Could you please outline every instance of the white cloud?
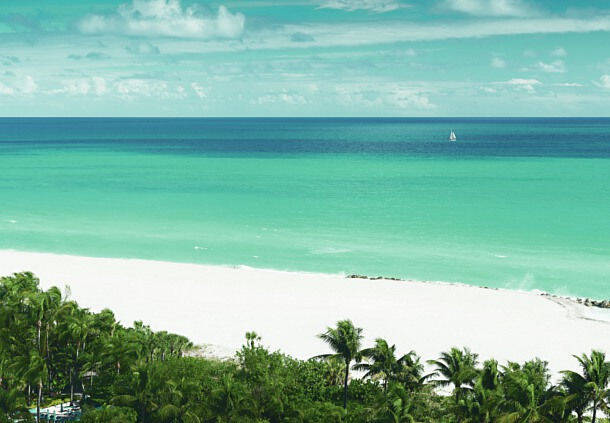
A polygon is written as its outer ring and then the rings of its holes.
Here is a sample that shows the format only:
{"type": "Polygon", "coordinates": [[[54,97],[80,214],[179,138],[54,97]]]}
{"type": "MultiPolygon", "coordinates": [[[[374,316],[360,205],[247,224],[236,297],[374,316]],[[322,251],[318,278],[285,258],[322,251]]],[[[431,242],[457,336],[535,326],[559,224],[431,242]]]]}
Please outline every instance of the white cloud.
{"type": "Polygon", "coordinates": [[[533,14],[533,10],[520,0],[446,0],[445,4],[449,9],[463,13],[479,16],[527,16],[533,14]]]}
{"type": "Polygon", "coordinates": [[[498,83],[498,84],[512,86],[518,89],[522,89],[530,92],[534,91],[536,86],[541,85],[541,82],[536,79],[514,78],[508,81],[498,83]]]}
{"type": "Polygon", "coordinates": [[[37,84],[32,77],[28,75],[24,79],[19,85],[19,89],[22,93],[26,94],[30,94],[36,92],[38,88],[37,84]]]}
{"type": "Polygon", "coordinates": [[[164,81],[150,80],[136,79],[135,78],[131,79],[120,80],[113,85],[115,90],[120,96],[128,98],[136,96],[145,97],[150,97],[154,96],[159,97],[168,97],[167,88],[167,83],[164,81]]]}
{"type": "Polygon", "coordinates": [[[98,77],[92,77],[91,80],[92,89],[95,94],[99,96],[104,94],[107,92],[107,88],[106,81],[104,78],[98,77]]]}
{"type": "Polygon", "coordinates": [[[11,87],[6,85],[1,82],[0,83],[0,95],[13,95],[15,92],[14,88],[11,87]]]}
{"type": "Polygon", "coordinates": [[[35,81],[32,76],[28,75],[15,79],[11,78],[11,82],[5,84],[5,83],[0,82],[0,94],[13,96],[20,95],[29,95],[35,93],[38,89],[38,85],[35,81]]]}
{"type": "Polygon", "coordinates": [[[602,75],[599,80],[599,82],[595,82],[596,85],[602,88],[606,89],[610,89],[610,75],[606,74],[607,75],[602,75]]]}
{"type": "Polygon", "coordinates": [[[496,36],[565,33],[584,33],[598,31],[610,32],[610,15],[602,15],[596,18],[586,19],[577,19],[557,17],[549,18],[526,18],[473,20],[456,25],[440,24],[422,24],[409,22],[391,21],[380,23],[361,23],[357,22],[328,24],[286,25],[280,29],[266,29],[249,33],[241,45],[222,46],[217,43],[214,47],[220,50],[233,49],[270,49],[291,48],[369,45],[389,43],[454,39],[478,38],[496,36]],[[308,43],[295,43],[290,41],[290,35],[296,32],[307,32],[315,40],[308,43]]]}
{"type": "Polygon", "coordinates": [[[360,106],[377,109],[385,107],[386,108],[416,111],[433,109],[437,106],[431,102],[425,89],[418,87],[411,87],[392,83],[390,84],[339,84],[334,87],[337,94],[339,103],[349,107],[360,106]]]}
{"type": "Polygon", "coordinates": [[[292,105],[300,105],[308,103],[305,97],[299,94],[286,92],[281,93],[267,94],[259,97],[252,102],[258,104],[263,104],[284,103],[292,105]]]}
{"type": "Polygon", "coordinates": [[[557,60],[550,63],[540,62],[538,62],[537,67],[539,69],[545,72],[550,73],[564,73],[566,70],[564,61],[560,60],[557,60]]]}
{"type": "Polygon", "coordinates": [[[315,83],[311,83],[307,85],[306,86],[306,87],[310,92],[315,93],[319,92],[320,90],[317,84],[315,83]]]}
{"type": "Polygon", "coordinates": [[[174,84],[170,85],[167,81],[154,79],[129,78],[121,79],[110,79],[96,76],[63,80],[59,88],[49,89],[42,91],[43,94],[54,95],[61,94],[71,96],[95,96],[99,97],[104,96],[126,99],[130,99],[146,97],[155,97],[165,99],[176,99],[185,98],[187,95],[185,88],[178,84],[174,84]]]}
{"type": "Polygon", "coordinates": [[[206,91],[203,86],[195,82],[194,82],[192,83],[191,84],[191,88],[200,99],[207,97],[207,95],[206,91]]]}
{"type": "Polygon", "coordinates": [[[491,61],[491,66],[495,68],[504,68],[506,67],[506,63],[503,59],[496,57],[494,57],[491,61]]]}
{"type": "Polygon", "coordinates": [[[179,0],[133,0],[132,4],[124,4],[119,7],[116,13],[108,16],[98,15],[90,15],[79,22],[78,26],[81,32],[88,34],[123,34],[133,36],[151,36],[204,39],[215,39],[220,38],[231,39],[240,37],[244,31],[245,19],[244,14],[238,13],[232,14],[226,7],[221,5],[216,16],[205,16],[194,5],[183,9],[179,0]]]}
{"type": "Polygon", "coordinates": [[[388,12],[402,7],[401,3],[397,0],[325,0],[321,3],[320,8],[340,9],[349,11],[360,10],[367,10],[379,13],[388,12]]]}
{"type": "Polygon", "coordinates": [[[93,94],[99,96],[104,95],[107,91],[106,79],[99,77],[92,77],[90,78],[80,78],[63,81],[61,88],[47,91],[47,93],[52,94],[83,95],[93,94]]]}
{"type": "Polygon", "coordinates": [[[583,85],[579,83],[558,83],[553,85],[563,87],[582,87],[583,85]]]}
{"type": "Polygon", "coordinates": [[[415,89],[405,88],[401,89],[396,89],[385,95],[385,101],[389,104],[402,109],[422,109],[426,110],[435,108],[436,106],[430,101],[428,96],[415,89]]]}
{"type": "Polygon", "coordinates": [[[64,82],[64,88],[60,91],[72,95],[85,95],[89,93],[90,87],[89,81],[84,79],[77,80],[73,80],[64,82]]]}
{"type": "Polygon", "coordinates": [[[564,48],[560,47],[558,47],[551,52],[551,55],[557,57],[565,57],[567,56],[567,52],[564,48]]]}

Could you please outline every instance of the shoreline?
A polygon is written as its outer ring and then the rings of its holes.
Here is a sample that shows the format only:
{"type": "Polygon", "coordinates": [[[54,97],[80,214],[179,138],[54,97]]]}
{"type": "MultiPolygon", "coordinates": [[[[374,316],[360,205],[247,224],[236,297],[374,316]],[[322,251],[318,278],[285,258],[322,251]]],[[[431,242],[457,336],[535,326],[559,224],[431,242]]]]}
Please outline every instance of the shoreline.
{"type": "MultiPolygon", "coordinates": [[[[89,259],[99,259],[133,261],[139,261],[174,264],[180,265],[209,267],[238,270],[247,269],[265,272],[278,272],[288,274],[317,275],[339,277],[347,279],[358,279],[374,281],[394,281],[399,282],[462,286],[472,288],[500,291],[528,293],[547,297],[551,300],[567,301],[593,308],[610,309],[610,298],[601,299],[583,296],[571,295],[562,295],[536,288],[528,289],[505,287],[497,287],[467,283],[468,282],[404,278],[392,276],[380,275],[375,276],[371,275],[343,272],[329,273],[303,270],[281,269],[269,268],[238,264],[214,264],[185,261],[173,261],[132,257],[118,257],[92,256],[29,250],[0,249],[0,253],[13,253],[36,254],[71,257],[77,257],[89,259]]],[[[6,276],[0,273],[0,277],[6,276]]]]}
{"type": "Polygon", "coordinates": [[[349,274],[344,277],[351,279],[382,280],[389,280],[405,282],[416,282],[438,284],[452,284],[468,286],[473,288],[497,290],[527,292],[556,299],[569,301],[589,307],[595,307],[605,309],[610,309],[610,300],[598,300],[586,297],[570,296],[564,296],[555,294],[537,289],[527,290],[504,288],[500,288],[477,285],[473,285],[461,282],[449,282],[441,281],[421,280],[405,279],[394,277],[374,276],[355,274],[349,274]]]}
{"type": "Polygon", "coordinates": [[[468,346],[484,359],[494,357],[500,361],[523,361],[537,356],[549,361],[551,370],[576,369],[577,363],[571,355],[589,352],[592,348],[610,351],[610,309],[586,306],[574,300],[537,292],[478,287],[459,283],[402,280],[260,269],[243,266],[228,267],[132,259],[100,258],[0,250],[0,276],[28,270],[40,277],[42,288],[70,286],[73,299],[94,311],[109,307],[123,324],[130,325],[136,320],[142,320],[156,330],[165,330],[184,335],[198,344],[206,344],[225,351],[235,351],[242,345],[245,332],[253,329],[262,336],[264,344],[299,358],[307,358],[325,352],[327,348],[315,336],[340,319],[349,318],[364,329],[366,346],[379,336],[385,338],[401,351],[415,350],[424,359],[436,358],[440,352],[454,346],[468,346]]]}

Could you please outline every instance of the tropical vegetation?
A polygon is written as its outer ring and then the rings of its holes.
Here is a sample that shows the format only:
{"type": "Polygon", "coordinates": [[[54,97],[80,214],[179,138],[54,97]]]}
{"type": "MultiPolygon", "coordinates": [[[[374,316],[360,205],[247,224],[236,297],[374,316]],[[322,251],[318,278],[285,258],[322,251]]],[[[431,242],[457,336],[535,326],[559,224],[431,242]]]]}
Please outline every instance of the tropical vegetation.
{"type": "Polygon", "coordinates": [[[610,363],[602,350],[575,356],[580,371],[564,371],[554,384],[546,362],[537,358],[523,363],[509,362],[502,365],[491,359],[480,362],[477,354],[465,348],[452,348],[425,362],[413,350],[400,356],[397,346],[379,337],[373,345],[364,347],[363,330],[349,320],[343,320],[319,334],[331,351],[307,360],[301,360],[263,348],[259,334],[248,332],[243,346],[232,358],[223,360],[203,357],[186,337],[156,330],[138,321],[129,328],[121,324],[110,310],[95,312],[82,308],[57,288],[41,289],[39,280],[32,273],[21,273],[0,279],[0,422],[36,422],[42,408],[65,401],[79,403],[84,411],[81,421],[88,423],[112,423],[295,422],[368,422],[372,423],[401,422],[500,422],[601,422],[610,412],[610,363]]]}

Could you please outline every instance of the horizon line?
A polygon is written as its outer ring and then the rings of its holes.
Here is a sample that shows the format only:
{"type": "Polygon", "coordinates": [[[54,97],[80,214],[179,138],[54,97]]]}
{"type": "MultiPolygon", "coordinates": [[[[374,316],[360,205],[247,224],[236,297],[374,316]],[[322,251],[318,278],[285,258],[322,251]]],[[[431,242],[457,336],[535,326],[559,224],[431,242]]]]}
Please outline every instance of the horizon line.
{"type": "Polygon", "coordinates": [[[402,119],[610,119],[610,116],[511,116],[363,116],[263,116],[156,116],[153,115],[149,116],[0,116],[1,120],[12,119],[186,119],[286,119],[383,119],[393,119],[397,120],[402,119]]]}

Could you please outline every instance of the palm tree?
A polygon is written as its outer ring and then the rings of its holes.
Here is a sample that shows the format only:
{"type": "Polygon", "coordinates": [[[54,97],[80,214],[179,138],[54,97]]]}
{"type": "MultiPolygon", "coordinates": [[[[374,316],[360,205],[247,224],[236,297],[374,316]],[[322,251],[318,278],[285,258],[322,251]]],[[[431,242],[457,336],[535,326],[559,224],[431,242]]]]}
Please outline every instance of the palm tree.
{"type": "Polygon", "coordinates": [[[561,383],[566,392],[566,405],[577,415],[577,423],[582,423],[586,411],[590,402],[589,391],[586,380],[579,374],[575,372],[564,371],[564,376],[561,383]]]}
{"type": "Polygon", "coordinates": [[[48,379],[47,384],[50,390],[54,381],[55,373],[55,361],[53,355],[54,352],[51,347],[57,336],[57,323],[61,316],[65,311],[69,303],[63,299],[61,291],[56,287],[52,287],[44,293],[46,297],[46,312],[44,318],[44,349],[45,353],[44,356],[48,369],[48,379]]]}
{"type": "Polygon", "coordinates": [[[547,362],[537,359],[526,362],[522,365],[510,361],[504,368],[502,379],[503,400],[501,406],[504,412],[498,422],[504,423],[521,422],[533,422],[531,423],[554,421],[547,418],[549,411],[555,412],[557,408],[557,397],[559,393],[555,387],[549,387],[550,376],[547,362]]]}
{"type": "Polygon", "coordinates": [[[217,415],[221,416],[225,416],[230,422],[233,418],[237,417],[241,410],[247,410],[251,411],[253,409],[253,405],[249,404],[245,407],[243,403],[247,401],[251,401],[251,398],[245,394],[243,387],[239,382],[235,380],[231,374],[223,374],[217,387],[213,389],[211,393],[212,401],[212,408],[217,415]]]}
{"type": "Polygon", "coordinates": [[[415,418],[413,415],[413,401],[408,392],[402,385],[396,384],[392,384],[388,397],[389,403],[389,415],[391,423],[415,423],[415,418]]]}
{"type": "MultiPolygon", "coordinates": [[[[578,389],[579,400],[587,404],[591,403],[592,415],[592,423],[596,423],[597,411],[599,408],[604,406],[604,402],[610,395],[608,388],[610,381],[610,362],[606,361],[605,353],[599,351],[593,350],[590,356],[583,354],[580,356],[574,356],[578,361],[583,374],[571,371],[563,371],[565,376],[564,381],[568,380],[571,386],[578,389]]],[[[580,416],[581,421],[583,416],[580,416]]]]}
{"type": "Polygon", "coordinates": [[[80,373],[80,368],[82,365],[81,355],[86,349],[91,330],[93,319],[89,313],[85,310],[79,309],[76,303],[69,316],[67,316],[67,325],[63,334],[67,349],[70,352],[69,357],[70,366],[69,370],[70,388],[70,403],[73,404],[74,398],[74,390],[75,384],[80,373]]]}
{"type": "Polygon", "coordinates": [[[343,376],[345,372],[345,364],[342,358],[336,357],[330,357],[324,361],[325,367],[325,379],[327,384],[331,386],[339,386],[343,384],[343,376]]]}
{"type": "Polygon", "coordinates": [[[261,338],[256,332],[252,331],[250,332],[246,332],[245,336],[246,338],[246,344],[250,349],[254,349],[257,343],[260,343],[261,339],[261,338]]]}
{"type": "Polygon", "coordinates": [[[17,421],[30,421],[32,417],[26,406],[20,404],[19,399],[20,393],[18,389],[12,389],[6,390],[0,387],[0,423],[11,423],[17,421]]]}
{"type": "Polygon", "coordinates": [[[116,395],[110,401],[114,405],[131,407],[137,411],[139,417],[139,421],[148,421],[148,417],[158,410],[159,406],[157,403],[157,396],[154,388],[164,382],[159,379],[159,375],[153,371],[155,370],[141,361],[134,366],[130,375],[129,394],[116,395]]]}
{"type": "Polygon", "coordinates": [[[436,374],[444,377],[434,382],[440,386],[446,386],[453,385],[453,395],[457,403],[465,391],[471,390],[477,375],[476,365],[478,359],[478,355],[471,352],[468,348],[460,349],[454,347],[448,352],[443,352],[438,360],[429,360],[428,363],[436,367],[436,374]]]}
{"type": "Polygon", "coordinates": [[[28,356],[24,355],[16,358],[13,364],[17,374],[29,385],[37,386],[36,415],[36,421],[40,422],[40,411],[42,400],[42,391],[43,383],[47,378],[48,372],[46,364],[43,357],[35,350],[31,350],[28,356]]]}
{"type": "Polygon", "coordinates": [[[188,382],[183,378],[180,385],[171,380],[167,380],[164,385],[164,394],[167,401],[159,409],[157,413],[162,422],[169,422],[176,423],[181,422],[196,423],[200,423],[200,418],[190,410],[189,398],[194,398],[199,388],[195,383],[188,382]]]}
{"type": "Polygon", "coordinates": [[[132,364],[140,356],[141,346],[133,337],[130,332],[123,330],[116,330],[113,334],[106,339],[106,344],[102,356],[105,361],[109,362],[116,370],[116,374],[120,374],[132,364]]]}
{"type": "Polygon", "coordinates": [[[405,354],[397,360],[398,369],[395,376],[396,380],[402,383],[406,389],[412,392],[423,388],[430,377],[434,376],[434,374],[423,374],[424,370],[424,367],[415,351],[411,351],[405,354]]]}
{"type": "Polygon", "coordinates": [[[384,393],[386,393],[388,381],[393,378],[399,366],[395,355],[396,345],[389,346],[386,340],[377,337],[374,347],[365,349],[360,352],[360,356],[367,358],[371,362],[356,364],[353,370],[365,371],[364,378],[378,378],[382,380],[384,393]]]}
{"type": "Polygon", "coordinates": [[[344,398],[343,405],[345,410],[347,407],[347,399],[349,371],[352,361],[359,358],[362,337],[362,328],[355,327],[351,320],[342,320],[337,322],[336,328],[327,327],[327,331],[317,336],[329,345],[336,354],[326,354],[317,357],[321,358],[340,357],[345,363],[344,388],[344,398]]]}
{"type": "Polygon", "coordinates": [[[460,415],[461,419],[464,423],[490,423],[496,421],[501,401],[500,381],[501,375],[498,369],[498,363],[494,360],[487,360],[480,371],[473,388],[472,394],[462,398],[456,408],[456,412],[460,415]]]}

